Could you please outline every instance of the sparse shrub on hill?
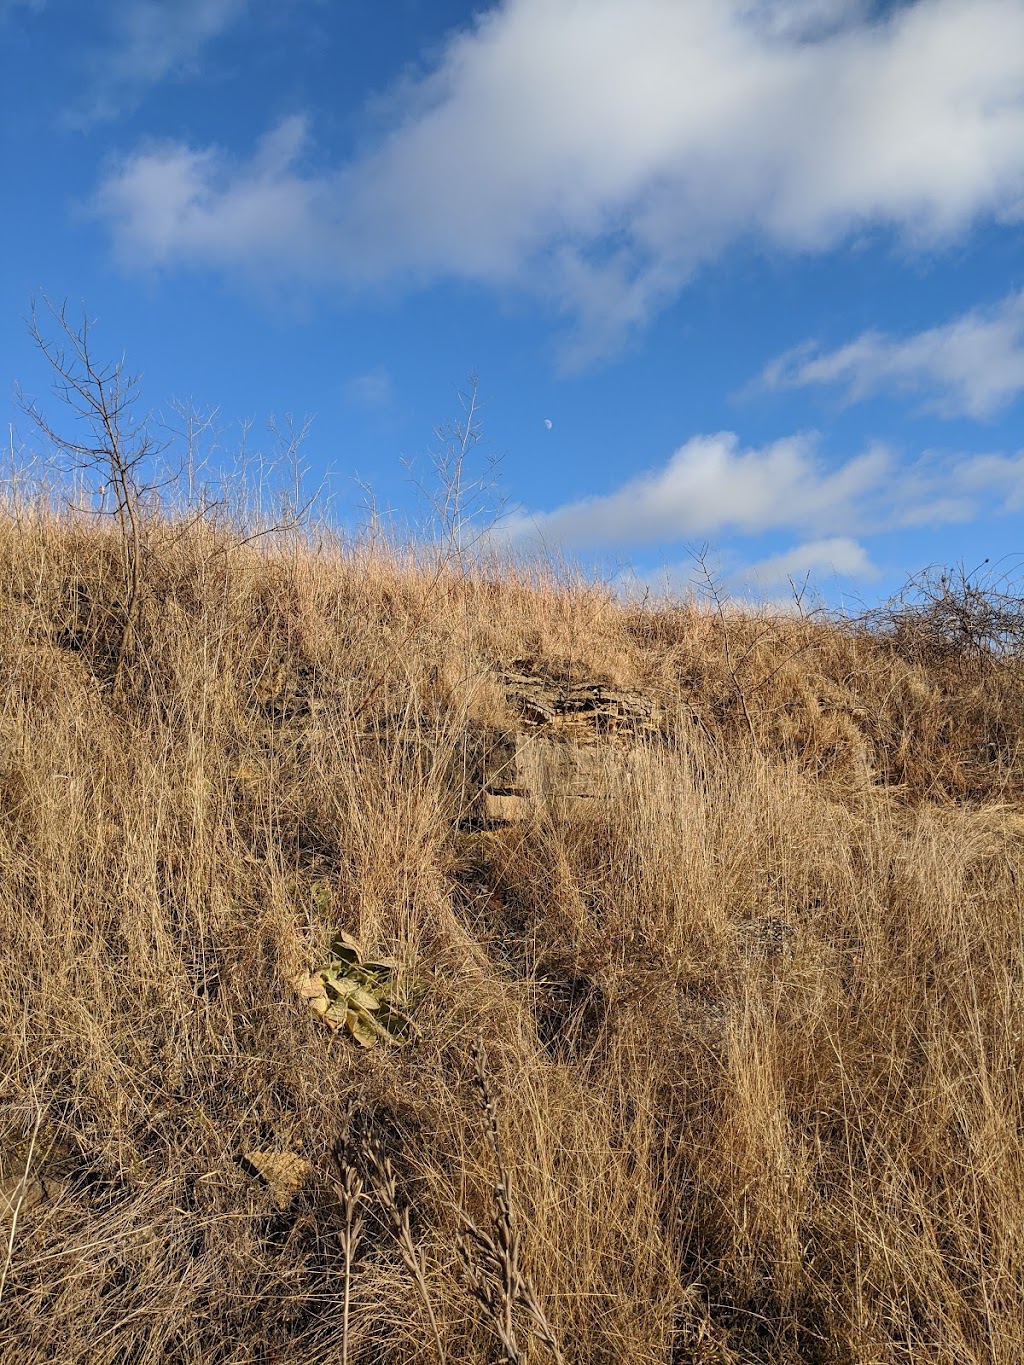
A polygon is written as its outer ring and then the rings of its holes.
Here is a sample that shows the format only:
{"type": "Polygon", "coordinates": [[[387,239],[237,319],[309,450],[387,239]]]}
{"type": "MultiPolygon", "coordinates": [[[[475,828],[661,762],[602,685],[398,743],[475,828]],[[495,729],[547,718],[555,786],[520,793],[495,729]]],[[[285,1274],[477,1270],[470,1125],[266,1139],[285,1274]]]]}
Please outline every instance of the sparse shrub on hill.
{"type": "Polygon", "coordinates": [[[859,623],[884,650],[907,668],[899,693],[911,711],[895,756],[899,766],[910,769],[918,786],[925,767],[932,767],[938,792],[949,786],[954,796],[1011,793],[1020,789],[1022,774],[1021,737],[1024,731],[1024,589],[1016,564],[991,566],[987,560],[971,572],[962,565],[944,568],[934,566],[912,577],[894,600],[866,614],[859,623]]]}
{"type": "Polygon", "coordinates": [[[1024,585],[1019,576],[1020,566],[990,566],[988,559],[971,572],[962,563],[953,567],[932,566],[911,578],[893,601],[866,614],[864,622],[904,658],[927,665],[948,662],[975,666],[1019,656],[1024,646],[1024,585]]]}

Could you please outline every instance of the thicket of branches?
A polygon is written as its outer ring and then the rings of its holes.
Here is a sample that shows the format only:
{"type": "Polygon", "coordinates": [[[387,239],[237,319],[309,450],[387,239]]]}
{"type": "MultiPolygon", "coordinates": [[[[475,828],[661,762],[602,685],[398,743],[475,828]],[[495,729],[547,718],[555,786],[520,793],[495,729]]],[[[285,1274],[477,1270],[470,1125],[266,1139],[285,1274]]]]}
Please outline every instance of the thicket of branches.
{"type": "Polygon", "coordinates": [[[902,656],[929,664],[957,661],[970,664],[1020,659],[1024,644],[1024,574],[1020,557],[993,564],[987,559],[970,571],[963,562],[952,566],[932,565],[911,577],[896,598],[864,615],[863,623],[902,656]]]}

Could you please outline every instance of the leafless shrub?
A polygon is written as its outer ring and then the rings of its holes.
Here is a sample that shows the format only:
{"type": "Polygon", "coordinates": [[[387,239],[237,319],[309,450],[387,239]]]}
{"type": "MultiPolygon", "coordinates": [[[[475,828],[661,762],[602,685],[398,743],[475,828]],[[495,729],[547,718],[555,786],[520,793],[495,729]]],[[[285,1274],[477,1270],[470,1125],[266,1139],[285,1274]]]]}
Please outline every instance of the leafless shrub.
{"type": "Polygon", "coordinates": [[[912,577],[892,601],[862,616],[860,621],[901,656],[928,664],[958,661],[974,666],[1019,655],[1024,647],[1024,585],[1017,562],[1001,568],[987,559],[971,571],[961,562],[951,567],[931,566],[912,577]]]}
{"type": "Polygon", "coordinates": [[[28,330],[33,341],[52,369],[54,395],[86,433],[76,438],[57,429],[36,402],[23,400],[23,407],[37,427],[74,468],[93,478],[92,490],[103,508],[109,498],[119,528],[123,581],[120,629],[111,683],[116,689],[135,627],[141,580],[145,523],[143,502],[156,485],[152,480],[152,463],[162,447],[151,432],[147,417],[138,414],[140,376],[126,371],[125,358],[104,364],[97,359],[91,341],[91,323],[86,312],[77,326],[68,318],[67,303],[57,307],[44,298],[44,304],[58,335],[51,341],[43,330],[34,304],[28,330]]]}

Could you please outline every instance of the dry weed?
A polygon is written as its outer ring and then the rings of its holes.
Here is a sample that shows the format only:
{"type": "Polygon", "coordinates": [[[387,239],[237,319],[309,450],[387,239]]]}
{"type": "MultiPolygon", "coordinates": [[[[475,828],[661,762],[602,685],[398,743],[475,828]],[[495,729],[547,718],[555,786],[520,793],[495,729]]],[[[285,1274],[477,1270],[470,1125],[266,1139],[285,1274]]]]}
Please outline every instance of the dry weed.
{"type": "Polygon", "coordinates": [[[559,1358],[574,1361],[1017,1364],[1024,1356],[1024,983],[1019,666],[1009,654],[974,670],[902,653],[860,626],[735,612],[726,621],[696,604],[631,606],[566,572],[512,564],[444,571],[377,542],[246,540],[228,521],[154,519],[134,619],[132,665],[117,686],[117,540],[89,520],[22,504],[0,519],[0,1018],[0,1182],[30,1174],[43,1193],[3,1220],[0,1346],[11,1361],[198,1362],[486,1360],[559,1358]],[[522,726],[501,685],[502,671],[641,690],[658,700],[659,730],[640,739],[595,735],[611,776],[590,802],[531,795],[521,820],[481,831],[471,801],[480,747],[522,726]],[[426,981],[415,1044],[363,1051],[320,1028],[289,985],[341,930],[397,960],[398,979],[426,981]],[[342,1158],[340,1198],[307,1182],[282,1209],[239,1160],[245,1151],[294,1152],[325,1173],[354,1096],[386,1137],[342,1158]],[[482,1082],[466,1085],[478,1032],[490,1058],[482,1082]]]}

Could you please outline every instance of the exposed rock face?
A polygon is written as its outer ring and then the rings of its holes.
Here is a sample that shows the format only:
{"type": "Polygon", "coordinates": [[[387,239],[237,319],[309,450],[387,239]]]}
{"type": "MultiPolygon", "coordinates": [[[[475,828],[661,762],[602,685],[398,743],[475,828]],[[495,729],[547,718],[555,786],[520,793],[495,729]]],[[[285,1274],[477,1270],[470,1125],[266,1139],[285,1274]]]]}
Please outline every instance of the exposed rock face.
{"type": "Polygon", "coordinates": [[[505,724],[474,727],[454,753],[446,753],[448,741],[425,721],[421,729],[410,725],[406,716],[376,722],[360,736],[367,749],[383,747],[392,766],[407,763],[411,777],[423,765],[425,753],[436,744],[435,758],[448,765],[450,786],[463,817],[484,826],[525,819],[536,801],[568,803],[578,811],[608,798],[621,780],[631,752],[639,743],[662,737],[664,721],[656,700],[640,692],[617,689],[600,682],[561,683],[540,675],[517,671],[498,674],[510,713],[505,724]]]}
{"type": "Polygon", "coordinates": [[[597,682],[560,683],[538,675],[515,671],[502,676],[510,709],[519,716],[522,728],[514,732],[491,736],[481,757],[475,814],[486,823],[522,819],[529,811],[531,799],[564,801],[578,807],[607,798],[620,777],[631,746],[642,739],[661,734],[661,720],[655,700],[639,692],[616,689],[597,682]]]}
{"type": "Polygon", "coordinates": [[[660,731],[657,705],[652,698],[640,692],[616,689],[601,683],[580,682],[564,684],[536,675],[518,672],[505,672],[503,679],[509,703],[526,722],[585,743],[605,734],[639,736],[644,733],[655,734],[660,731]]]}

